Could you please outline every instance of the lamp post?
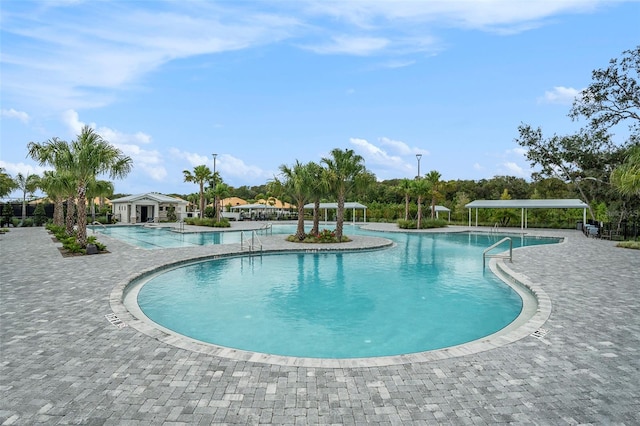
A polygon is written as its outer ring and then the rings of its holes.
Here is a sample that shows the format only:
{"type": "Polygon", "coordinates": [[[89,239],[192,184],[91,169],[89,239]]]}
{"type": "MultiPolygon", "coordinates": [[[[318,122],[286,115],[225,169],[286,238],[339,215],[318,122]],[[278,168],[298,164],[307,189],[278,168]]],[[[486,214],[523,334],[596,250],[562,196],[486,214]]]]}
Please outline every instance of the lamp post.
{"type": "Polygon", "coordinates": [[[422,154],[416,154],[416,156],[418,167],[418,172],[417,177],[420,178],[420,161],[422,157],[422,154]]]}
{"type": "Polygon", "coordinates": [[[217,217],[219,222],[219,215],[217,203],[217,196],[215,192],[215,188],[217,184],[216,173],[216,164],[217,152],[212,154],[214,162],[213,173],[213,180],[214,200],[214,208],[216,216],[216,219],[217,217]]]}

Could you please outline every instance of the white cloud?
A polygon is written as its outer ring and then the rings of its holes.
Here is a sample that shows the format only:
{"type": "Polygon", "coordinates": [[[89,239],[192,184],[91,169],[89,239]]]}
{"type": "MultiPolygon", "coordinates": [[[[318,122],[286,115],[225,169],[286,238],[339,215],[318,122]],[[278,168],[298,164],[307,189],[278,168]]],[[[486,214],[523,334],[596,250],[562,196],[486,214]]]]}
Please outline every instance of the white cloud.
{"type": "Polygon", "coordinates": [[[508,175],[512,175],[518,177],[529,177],[529,173],[526,171],[520,166],[514,162],[506,162],[502,164],[502,166],[506,171],[507,176],[508,175]]]}
{"type": "Polygon", "coordinates": [[[567,88],[562,86],[555,86],[552,91],[545,91],[544,96],[538,99],[539,103],[559,104],[566,105],[571,105],[575,98],[579,96],[581,91],[578,89],[571,88],[567,88]]]}
{"type": "Polygon", "coordinates": [[[319,45],[301,46],[318,54],[345,54],[361,56],[367,56],[378,52],[389,46],[389,40],[384,38],[376,37],[362,37],[336,36],[332,38],[330,43],[319,45]]]}
{"type": "Polygon", "coordinates": [[[30,118],[29,114],[25,112],[21,111],[18,111],[12,108],[10,109],[1,109],[0,112],[0,116],[15,119],[17,119],[25,124],[29,122],[30,118]]]}
{"type": "MultiPolygon", "coordinates": [[[[165,179],[167,175],[162,156],[157,150],[142,149],[139,145],[146,145],[152,142],[151,136],[142,132],[138,132],[131,134],[124,133],[105,126],[98,127],[95,123],[88,124],[107,141],[120,150],[126,155],[132,158],[134,169],[141,169],[147,176],[156,181],[161,181],[165,179]]],[[[79,119],[79,114],[73,110],[67,110],[62,114],[62,119],[74,136],[80,133],[82,128],[86,124],[79,119]]]]}
{"type": "MultiPolygon", "coordinates": [[[[236,178],[240,179],[249,177],[250,178],[270,179],[274,177],[275,172],[267,171],[259,167],[246,164],[243,160],[228,154],[219,154],[216,158],[216,170],[221,176],[225,182],[233,182],[236,178]]],[[[207,165],[213,172],[213,157],[180,150],[173,147],[170,151],[171,156],[175,158],[186,160],[190,166],[184,169],[189,170],[199,165],[207,165]]]]}
{"type": "Polygon", "coordinates": [[[473,164],[474,171],[475,170],[480,171],[484,171],[484,167],[480,165],[480,164],[476,162],[476,163],[473,164]]]}
{"type": "Polygon", "coordinates": [[[405,143],[401,141],[397,141],[386,137],[380,137],[379,140],[381,145],[391,147],[393,151],[401,155],[413,155],[417,154],[428,155],[430,151],[415,147],[411,147],[405,143]]]}
{"type": "Polygon", "coordinates": [[[415,156],[416,151],[411,151],[404,143],[386,138],[380,138],[381,145],[389,146],[396,155],[392,154],[370,142],[365,139],[357,138],[350,138],[350,143],[355,146],[355,150],[365,159],[365,165],[370,169],[375,168],[377,177],[382,180],[400,176],[414,176],[417,162],[415,156]],[[410,154],[411,158],[404,158],[410,154]]]}

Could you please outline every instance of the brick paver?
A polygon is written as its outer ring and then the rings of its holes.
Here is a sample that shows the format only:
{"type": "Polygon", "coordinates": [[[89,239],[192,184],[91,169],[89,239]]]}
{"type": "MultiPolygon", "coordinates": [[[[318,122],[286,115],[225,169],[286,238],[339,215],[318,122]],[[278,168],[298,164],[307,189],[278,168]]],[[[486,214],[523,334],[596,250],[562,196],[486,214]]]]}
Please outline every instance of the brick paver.
{"type": "Polygon", "coordinates": [[[543,289],[552,302],[551,314],[543,326],[547,333],[543,338],[529,336],[495,349],[435,360],[366,367],[311,367],[238,360],[185,349],[160,336],[154,337],[133,327],[117,328],[104,317],[112,312],[112,292],[117,286],[139,272],[192,257],[223,254],[237,248],[220,246],[147,251],[110,239],[106,242],[111,254],[62,258],[50,235],[42,228],[17,228],[0,237],[1,270],[0,275],[0,424],[229,424],[431,424],[438,423],[471,424],[519,423],[524,424],[640,424],[640,252],[616,248],[614,242],[586,238],[578,231],[531,231],[567,237],[564,244],[517,249],[510,269],[543,289]]]}

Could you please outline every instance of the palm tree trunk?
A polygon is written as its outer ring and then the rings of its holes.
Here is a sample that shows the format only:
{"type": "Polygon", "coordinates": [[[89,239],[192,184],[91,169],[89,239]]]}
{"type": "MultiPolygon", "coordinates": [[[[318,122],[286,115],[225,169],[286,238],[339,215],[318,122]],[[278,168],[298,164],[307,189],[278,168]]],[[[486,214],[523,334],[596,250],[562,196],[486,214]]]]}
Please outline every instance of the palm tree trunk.
{"type": "Polygon", "coordinates": [[[417,204],[418,206],[418,210],[417,215],[418,213],[417,222],[417,229],[421,229],[422,209],[422,197],[420,196],[418,196],[417,204]]]}
{"type": "Polygon", "coordinates": [[[66,232],[69,236],[73,235],[73,228],[75,220],[74,221],[75,207],[75,200],[74,196],[69,196],[67,199],[66,226],[66,232]]]}
{"type": "Polygon", "coordinates": [[[314,201],[313,218],[313,224],[312,228],[311,233],[317,235],[319,232],[319,216],[320,200],[318,199],[314,201]]]}
{"type": "Polygon", "coordinates": [[[299,241],[300,241],[304,240],[305,236],[304,227],[304,204],[299,202],[298,203],[298,218],[296,236],[299,241]]]}
{"type": "Polygon", "coordinates": [[[200,211],[200,217],[201,219],[204,218],[204,185],[202,181],[200,183],[199,203],[200,211]]]}
{"type": "Polygon", "coordinates": [[[342,191],[338,196],[337,209],[336,238],[338,242],[342,242],[344,216],[345,195],[342,191]]]}
{"type": "Polygon", "coordinates": [[[405,195],[405,221],[407,221],[409,217],[409,203],[410,199],[409,198],[409,194],[405,195]]]}
{"type": "Polygon", "coordinates": [[[77,241],[82,247],[86,247],[87,239],[86,229],[87,227],[86,202],[86,186],[82,184],[78,186],[78,192],[77,196],[78,200],[77,215],[77,221],[78,225],[77,230],[77,241]]]}
{"type": "Polygon", "coordinates": [[[54,208],[53,221],[54,225],[59,226],[64,226],[64,209],[63,202],[64,200],[60,197],[56,197],[54,201],[54,208]]]}

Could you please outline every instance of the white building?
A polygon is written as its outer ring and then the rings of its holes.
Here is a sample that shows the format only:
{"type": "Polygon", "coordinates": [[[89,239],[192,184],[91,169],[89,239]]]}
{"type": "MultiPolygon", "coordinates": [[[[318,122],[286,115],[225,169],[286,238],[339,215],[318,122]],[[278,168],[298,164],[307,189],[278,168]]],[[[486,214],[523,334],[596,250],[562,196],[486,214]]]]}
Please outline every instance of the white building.
{"type": "Polygon", "coordinates": [[[139,223],[169,221],[168,214],[173,208],[177,220],[181,220],[187,217],[186,208],[188,202],[179,198],[172,197],[158,193],[153,192],[143,194],[133,195],[111,200],[114,218],[121,223],[139,223]]]}

